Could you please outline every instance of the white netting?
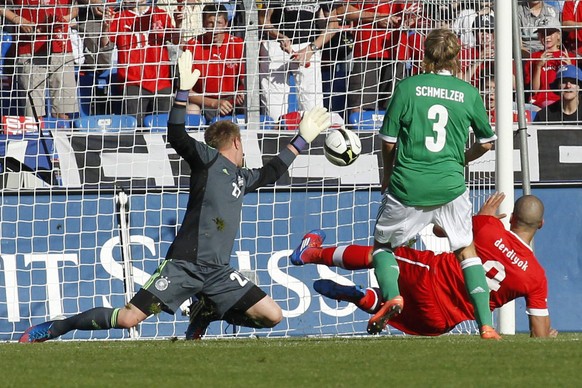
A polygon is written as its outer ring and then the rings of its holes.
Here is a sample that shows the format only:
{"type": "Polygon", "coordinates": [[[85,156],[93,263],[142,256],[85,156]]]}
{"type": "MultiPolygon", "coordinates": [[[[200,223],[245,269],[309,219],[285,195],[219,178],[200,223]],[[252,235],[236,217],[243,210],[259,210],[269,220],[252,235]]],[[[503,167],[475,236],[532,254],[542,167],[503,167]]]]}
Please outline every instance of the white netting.
{"type": "MultiPolygon", "coordinates": [[[[164,134],[175,75],[174,62],[183,44],[198,36],[203,47],[207,42],[200,34],[213,29],[204,25],[201,10],[212,2],[160,0],[153,9],[147,2],[136,18],[132,2],[109,2],[102,6],[77,5],[80,14],[71,17],[72,6],[37,5],[32,12],[23,0],[3,9],[2,41],[1,104],[3,136],[1,233],[0,339],[16,339],[27,326],[61,315],[69,316],[95,306],[121,305],[125,301],[114,195],[117,184],[131,196],[130,236],[136,288],[143,284],[161,261],[178,228],[186,207],[189,170],[167,143],[164,134]],[[151,56],[145,73],[135,61],[147,52],[151,56]],[[75,52],[63,36],[68,34],[78,44],[75,52]],[[22,19],[38,18],[34,31],[22,19]]],[[[194,63],[207,71],[200,84],[205,88],[192,94],[189,124],[196,138],[219,111],[244,126],[243,137],[248,166],[258,167],[288,142],[297,126],[297,112],[322,103],[334,112],[334,124],[344,124],[358,131],[364,152],[353,166],[341,168],[328,164],[323,154],[323,136],[317,139],[308,154],[300,156],[277,188],[262,190],[246,197],[240,234],[231,263],[260,284],[284,310],[285,320],[274,329],[258,331],[262,335],[327,335],[364,333],[368,316],[354,307],[323,299],[312,290],[313,279],[342,275],[337,279],[363,285],[371,284],[373,277],[366,271],[336,271],[314,266],[291,267],[286,257],[309,229],[324,228],[330,244],[370,244],[379,198],[379,142],[374,133],[381,124],[386,102],[397,80],[420,71],[423,37],[434,27],[453,25],[469,51],[476,34],[471,17],[484,10],[468,11],[479,2],[420,1],[332,2],[289,1],[285,13],[280,2],[220,2],[227,10],[228,34],[244,39],[245,51],[240,63],[235,44],[230,52],[205,48],[194,63]],[[298,10],[317,16],[292,27],[289,18],[298,10]],[[223,67],[211,55],[229,55],[223,67]],[[291,31],[290,42],[276,33],[280,30],[291,31]],[[452,6],[463,2],[463,10],[452,6]]],[[[468,177],[476,210],[494,187],[494,162],[482,160],[472,165],[468,177]]],[[[143,337],[182,336],[187,318],[162,314],[141,324],[143,337]]],[[[117,338],[129,335],[116,330],[107,332],[74,332],[64,338],[117,338]]],[[[493,77],[487,69],[477,78],[485,93],[493,90],[482,83],[493,77]]],[[[230,328],[213,323],[209,334],[230,333],[230,328]]],[[[478,60],[463,53],[465,70],[478,60]]],[[[474,325],[468,323],[456,331],[474,332],[474,325]]],[[[213,23],[222,15],[214,12],[213,23]]]]}

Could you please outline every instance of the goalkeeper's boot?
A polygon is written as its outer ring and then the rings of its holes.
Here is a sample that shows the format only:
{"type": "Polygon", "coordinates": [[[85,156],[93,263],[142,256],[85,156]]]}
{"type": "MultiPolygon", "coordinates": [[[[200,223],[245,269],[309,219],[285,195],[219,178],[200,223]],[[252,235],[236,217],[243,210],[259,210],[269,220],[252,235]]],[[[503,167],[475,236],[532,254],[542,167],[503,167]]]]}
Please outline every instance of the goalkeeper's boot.
{"type": "Polygon", "coordinates": [[[211,322],[220,319],[216,311],[214,303],[203,294],[200,294],[198,301],[191,304],[189,308],[189,325],[185,333],[186,340],[200,340],[205,334],[207,329],[211,322]]]}
{"type": "Polygon", "coordinates": [[[50,331],[53,321],[48,321],[41,324],[29,327],[23,334],[20,338],[18,342],[25,343],[31,343],[42,342],[46,341],[50,339],[57,338],[50,331]]]}
{"type": "Polygon", "coordinates": [[[495,329],[490,326],[486,325],[483,325],[480,329],[480,335],[482,339],[493,340],[501,340],[502,338],[496,331],[495,329]]]}
{"type": "Polygon", "coordinates": [[[394,317],[398,315],[402,312],[404,306],[404,302],[403,298],[399,295],[383,303],[378,312],[371,317],[368,323],[367,330],[368,334],[377,334],[381,332],[386,326],[389,320],[394,317]]]}
{"type": "Polygon", "coordinates": [[[314,289],[320,294],[332,299],[341,301],[345,301],[356,304],[363,298],[366,296],[366,290],[358,286],[345,286],[328,279],[322,279],[314,282],[313,285],[314,289]]]}
{"type": "Polygon", "coordinates": [[[304,265],[306,261],[302,259],[303,256],[309,253],[309,248],[317,248],[321,247],[326,237],[325,233],[322,229],[317,229],[309,232],[304,236],[302,240],[300,245],[294,250],[290,257],[291,263],[295,265],[304,265]]]}

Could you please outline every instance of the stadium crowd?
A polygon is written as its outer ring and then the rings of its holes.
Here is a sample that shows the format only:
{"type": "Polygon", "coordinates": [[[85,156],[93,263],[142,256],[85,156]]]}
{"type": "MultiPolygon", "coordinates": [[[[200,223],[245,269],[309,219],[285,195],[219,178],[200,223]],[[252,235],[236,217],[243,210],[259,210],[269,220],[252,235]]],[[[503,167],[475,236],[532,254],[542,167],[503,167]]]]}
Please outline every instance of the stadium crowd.
{"type": "MultiPolygon", "coordinates": [[[[146,126],[146,116],[168,113],[177,78],[175,63],[180,52],[185,49],[193,51],[194,66],[201,71],[201,80],[190,95],[188,113],[202,115],[201,122],[206,123],[227,117],[244,117],[248,109],[247,69],[258,69],[262,118],[281,123],[296,112],[325,106],[344,122],[355,125],[367,111],[382,114],[398,80],[422,71],[423,41],[428,31],[445,26],[456,33],[462,45],[458,77],[481,90],[491,121],[495,122],[494,97],[495,18],[492,1],[392,0],[295,1],[261,0],[250,10],[245,10],[242,0],[50,0],[1,0],[0,15],[3,20],[1,70],[2,116],[14,115],[57,120],[68,128],[77,117],[99,115],[128,115],[134,117],[138,127],[146,126]],[[259,32],[258,53],[245,49],[246,29],[252,12],[258,12],[259,32]]],[[[578,95],[582,78],[579,62],[582,52],[582,7],[574,0],[552,1],[521,0],[518,9],[528,118],[537,122],[578,122],[578,95]]]]}

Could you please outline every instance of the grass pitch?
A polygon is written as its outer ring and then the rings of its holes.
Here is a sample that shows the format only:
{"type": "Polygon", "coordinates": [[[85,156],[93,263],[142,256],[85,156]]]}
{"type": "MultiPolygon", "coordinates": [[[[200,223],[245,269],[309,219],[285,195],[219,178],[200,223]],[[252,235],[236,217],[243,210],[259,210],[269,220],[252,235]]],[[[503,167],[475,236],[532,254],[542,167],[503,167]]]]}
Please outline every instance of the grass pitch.
{"type": "Polygon", "coordinates": [[[582,374],[582,333],[562,334],[557,339],[537,340],[524,335],[506,336],[501,342],[483,341],[476,336],[452,335],[435,338],[388,336],[361,338],[336,338],[306,339],[302,338],[207,340],[193,342],[164,340],[152,341],[100,341],[78,342],[51,341],[40,344],[24,344],[10,343],[0,344],[1,386],[6,387],[217,387],[431,387],[437,386],[456,387],[579,387],[582,374]]]}

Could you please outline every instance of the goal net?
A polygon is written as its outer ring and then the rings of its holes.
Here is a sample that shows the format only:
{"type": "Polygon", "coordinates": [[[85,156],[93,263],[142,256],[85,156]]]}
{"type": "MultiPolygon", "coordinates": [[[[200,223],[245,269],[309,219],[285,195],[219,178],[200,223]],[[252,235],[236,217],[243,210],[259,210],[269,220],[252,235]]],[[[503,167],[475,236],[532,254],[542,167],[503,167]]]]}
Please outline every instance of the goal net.
{"type": "MultiPolygon", "coordinates": [[[[362,154],[353,165],[338,168],[327,161],[323,153],[324,134],[319,136],[276,185],[245,196],[239,235],[235,242],[231,264],[273,297],[283,310],[284,320],[271,330],[255,330],[212,323],[209,336],[312,336],[365,334],[368,315],[349,304],[325,299],[312,289],[313,280],[326,277],[343,284],[376,285],[372,271],[349,271],[312,265],[296,267],[287,258],[308,230],[323,229],[327,235],[325,245],[372,244],[373,227],[380,200],[380,144],[376,134],[382,122],[386,102],[398,80],[419,72],[423,38],[432,27],[453,26],[460,13],[447,1],[322,2],[296,2],[284,9],[279,2],[236,1],[211,3],[167,0],[140,3],[124,1],[99,7],[78,6],[79,14],[74,17],[55,5],[42,6],[31,12],[25,4],[6,8],[2,33],[8,48],[2,51],[2,120],[1,153],[0,340],[16,340],[29,325],[70,316],[94,307],[123,306],[134,291],[144,284],[162,261],[179,228],[188,198],[190,168],[167,143],[165,129],[175,78],[175,58],[186,43],[190,47],[204,46],[218,32],[243,39],[245,50],[241,59],[234,43],[227,52],[203,47],[194,64],[204,70],[201,90],[191,94],[187,127],[192,137],[202,141],[204,128],[216,119],[228,119],[241,124],[246,166],[257,168],[288,144],[295,132],[301,111],[322,103],[333,112],[333,125],[343,125],[356,131],[362,142],[362,154]],[[285,19],[298,12],[316,13],[316,18],[292,23],[285,19]],[[22,18],[35,18],[35,41],[22,22],[22,18]],[[274,26],[290,35],[290,42],[265,30],[274,26]],[[206,5],[215,6],[211,23],[202,16],[206,5]],[[118,206],[121,189],[128,195],[127,209],[118,206]],[[38,50],[33,42],[45,42],[45,52],[38,50]],[[141,57],[145,64],[135,63],[138,53],[155,57],[141,57]],[[157,69],[152,79],[143,66],[157,69]],[[288,42],[291,46],[282,58],[272,56],[282,53],[288,42]],[[279,60],[286,64],[276,70],[272,65],[279,60]],[[226,26],[219,26],[225,9],[226,26]]],[[[134,333],[118,330],[68,333],[63,339],[97,339],[182,337],[189,320],[178,311],[174,316],[162,313],[144,321],[134,333]]],[[[466,171],[475,211],[495,188],[495,163],[492,156],[475,161],[466,171]]],[[[449,247],[428,230],[418,236],[417,248],[444,251],[449,247]]],[[[458,333],[476,333],[475,323],[466,322],[454,330],[458,333]]],[[[484,70],[477,82],[485,97],[488,72],[484,70]]],[[[458,35],[476,33],[471,26],[458,35]]]]}

